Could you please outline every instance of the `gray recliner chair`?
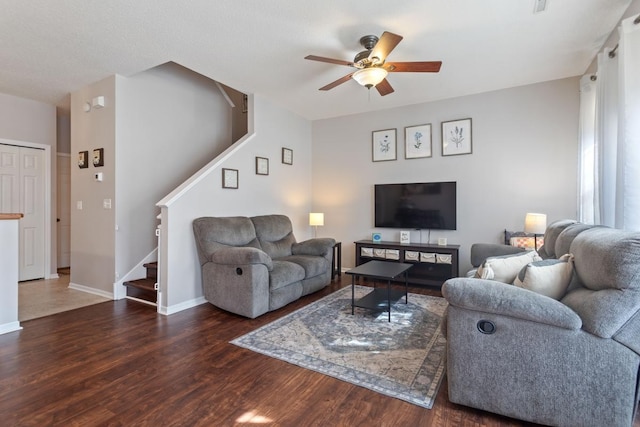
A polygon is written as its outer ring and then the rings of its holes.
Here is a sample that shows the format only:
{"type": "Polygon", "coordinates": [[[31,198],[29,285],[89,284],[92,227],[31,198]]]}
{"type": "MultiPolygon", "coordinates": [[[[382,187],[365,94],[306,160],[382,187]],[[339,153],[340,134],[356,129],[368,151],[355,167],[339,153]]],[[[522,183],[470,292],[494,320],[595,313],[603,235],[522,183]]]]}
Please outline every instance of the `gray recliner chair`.
{"type": "Polygon", "coordinates": [[[204,217],[194,220],[193,227],[202,274],[203,291],[206,300],[219,308],[251,318],[279,308],[303,296],[321,289],[331,282],[331,265],[335,240],[331,238],[317,238],[298,243],[293,234],[291,220],[285,215],[265,215],[253,217],[204,217]]]}
{"type": "MultiPolygon", "coordinates": [[[[568,426],[631,426],[637,409],[640,365],[640,234],[606,228],[570,223],[558,235],[553,253],[569,241],[568,251],[574,255],[574,278],[566,294],[557,300],[509,284],[473,278],[453,278],[444,283],[442,291],[449,304],[446,321],[449,398],[453,402],[541,424],[568,426]]],[[[552,241],[545,236],[545,244],[552,241]]]]}

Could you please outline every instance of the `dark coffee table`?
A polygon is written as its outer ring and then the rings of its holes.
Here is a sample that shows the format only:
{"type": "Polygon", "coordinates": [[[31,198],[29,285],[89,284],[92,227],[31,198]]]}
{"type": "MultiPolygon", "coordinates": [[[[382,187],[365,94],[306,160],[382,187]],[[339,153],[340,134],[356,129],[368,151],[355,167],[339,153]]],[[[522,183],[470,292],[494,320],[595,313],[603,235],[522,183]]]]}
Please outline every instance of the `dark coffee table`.
{"type": "Polygon", "coordinates": [[[353,316],[355,307],[359,307],[376,311],[388,311],[388,320],[391,321],[391,305],[399,300],[404,294],[405,300],[405,304],[408,303],[408,291],[407,272],[414,264],[380,261],[370,261],[347,271],[346,274],[352,275],[352,314],[353,316]],[[373,291],[355,302],[355,284],[357,277],[362,277],[387,281],[387,285],[386,289],[374,287],[373,291]],[[404,275],[405,288],[404,291],[391,289],[391,281],[402,275],[404,275]]]}

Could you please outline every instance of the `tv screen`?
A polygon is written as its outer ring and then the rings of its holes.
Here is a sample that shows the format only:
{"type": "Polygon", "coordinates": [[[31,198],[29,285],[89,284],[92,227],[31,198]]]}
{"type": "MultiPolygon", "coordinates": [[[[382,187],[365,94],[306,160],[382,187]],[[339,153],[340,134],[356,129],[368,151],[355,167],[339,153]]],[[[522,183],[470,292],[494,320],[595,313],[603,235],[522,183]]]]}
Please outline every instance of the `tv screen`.
{"type": "Polygon", "coordinates": [[[379,184],[375,185],[375,227],[388,228],[435,229],[456,230],[456,182],[436,182],[434,183],[379,184]]]}

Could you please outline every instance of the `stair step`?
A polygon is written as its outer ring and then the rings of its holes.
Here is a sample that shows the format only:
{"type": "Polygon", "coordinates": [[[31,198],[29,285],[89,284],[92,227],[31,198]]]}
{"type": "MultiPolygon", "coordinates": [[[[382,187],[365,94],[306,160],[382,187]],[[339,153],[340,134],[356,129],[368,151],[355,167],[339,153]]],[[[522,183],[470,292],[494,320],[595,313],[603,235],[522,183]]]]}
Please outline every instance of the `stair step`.
{"type": "Polygon", "coordinates": [[[127,296],[132,297],[153,303],[155,304],[157,301],[157,292],[155,289],[155,280],[150,278],[144,278],[125,282],[123,284],[127,289],[127,296]]]}
{"type": "Polygon", "coordinates": [[[147,263],[143,264],[143,267],[145,267],[147,272],[146,277],[152,279],[157,279],[157,262],[149,262],[151,263],[147,263]]]}

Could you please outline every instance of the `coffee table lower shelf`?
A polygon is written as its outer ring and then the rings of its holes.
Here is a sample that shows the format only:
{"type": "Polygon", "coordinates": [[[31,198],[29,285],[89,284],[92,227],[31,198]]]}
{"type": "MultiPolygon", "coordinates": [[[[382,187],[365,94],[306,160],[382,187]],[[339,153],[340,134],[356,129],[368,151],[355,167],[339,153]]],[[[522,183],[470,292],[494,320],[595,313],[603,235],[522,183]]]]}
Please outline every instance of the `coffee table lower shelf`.
{"type": "Polygon", "coordinates": [[[405,303],[407,303],[406,298],[406,292],[402,290],[379,288],[375,288],[368,294],[354,302],[352,306],[377,311],[387,311],[389,306],[394,304],[403,297],[405,297],[405,303]]]}

